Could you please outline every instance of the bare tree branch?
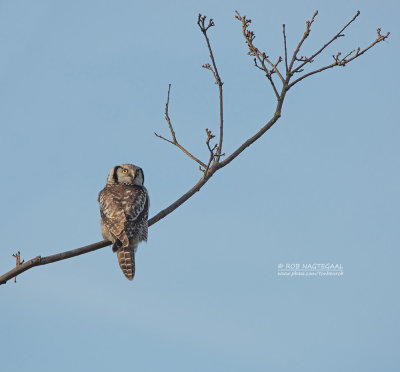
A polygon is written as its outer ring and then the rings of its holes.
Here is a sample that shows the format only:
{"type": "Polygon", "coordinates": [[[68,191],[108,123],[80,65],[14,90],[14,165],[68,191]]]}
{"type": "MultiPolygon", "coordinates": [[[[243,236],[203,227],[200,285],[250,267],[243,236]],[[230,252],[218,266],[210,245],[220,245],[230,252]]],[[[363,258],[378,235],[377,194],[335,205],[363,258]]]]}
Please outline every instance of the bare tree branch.
{"type": "MultiPolygon", "coordinates": [[[[21,261],[20,251],[19,251],[16,253],[11,255],[16,259],[16,267],[17,267],[24,263],[24,260],[21,261]]],[[[14,283],[16,283],[16,275],[14,278],[14,283]]]]}
{"type": "Polygon", "coordinates": [[[273,64],[265,52],[261,52],[253,43],[255,36],[254,32],[248,29],[248,28],[252,20],[245,17],[246,16],[241,16],[238,11],[235,10],[236,16],[234,17],[242,23],[242,33],[244,37],[249,50],[248,54],[255,57],[254,60],[255,67],[256,67],[265,72],[265,74],[271,85],[275,94],[277,99],[279,99],[279,94],[274,82],[272,76],[275,72],[281,80],[283,85],[285,84],[285,80],[277,67],[282,60],[279,56],[277,63],[273,64]],[[273,69],[270,69],[266,66],[265,62],[270,65],[273,69]]]}
{"type": "MultiPolygon", "coordinates": [[[[381,35],[381,29],[378,27],[377,32],[378,36],[375,41],[370,44],[370,45],[362,50],[361,51],[359,46],[357,49],[350,52],[344,57],[340,58],[342,52],[339,52],[333,56],[334,60],[333,64],[328,65],[305,74],[294,81],[288,85],[288,89],[299,82],[305,78],[328,69],[332,68],[336,66],[341,66],[343,67],[355,59],[359,57],[378,43],[383,41],[389,37],[390,33],[389,31],[386,35],[381,35]],[[357,52],[350,58],[348,58],[355,52],[357,52]]],[[[314,55],[310,58],[314,58],[314,55]]],[[[308,62],[304,62],[303,65],[308,62]]]]}
{"type": "Polygon", "coordinates": [[[206,175],[213,161],[215,160],[216,156],[220,156],[219,155],[215,155],[215,150],[216,150],[218,146],[216,143],[212,149],[210,145],[210,140],[214,138],[215,137],[212,133],[207,127],[206,130],[207,138],[206,141],[206,145],[208,149],[210,154],[208,162],[206,167],[204,170],[204,174],[206,175]]]}
{"type": "Polygon", "coordinates": [[[289,70],[288,64],[287,47],[286,37],[285,24],[282,25],[283,29],[283,32],[284,46],[285,59],[286,75],[288,74],[289,70]]]}
{"type": "Polygon", "coordinates": [[[0,277],[0,285],[5,283],[9,280],[27,270],[33,267],[43,265],[77,256],[83,254],[102,248],[112,244],[108,241],[102,241],[90,245],[68,251],[60,253],[45,257],[38,256],[22,264],[17,266],[13,269],[6,273],[0,277]]]}
{"type": "Polygon", "coordinates": [[[301,47],[305,40],[309,35],[311,30],[311,25],[313,24],[314,20],[318,13],[318,11],[315,11],[310,21],[306,21],[306,30],[303,35],[303,36],[295,50],[292,57],[289,67],[289,71],[292,71],[293,64],[295,63],[297,55],[300,50],[301,47]]]}
{"type": "Polygon", "coordinates": [[[216,158],[212,158],[218,163],[222,155],[223,133],[223,83],[221,80],[214,57],[210,42],[207,34],[207,30],[215,25],[213,19],[210,19],[208,24],[206,27],[205,24],[206,16],[202,16],[199,12],[198,19],[197,23],[199,27],[205,38],[210,55],[213,67],[208,64],[203,65],[202,67],[208,69],[212,72],[219,89],[219,101],[220,123],[219,144],[216,150],[217,150],[217,154],[216,158]]]}
{"type": "MultiPolygon", "coordinates": [[[[348,53],[342,58],[340,52],[333,56],[334,62],[311,72],[307,73],[290,83],[293,74],[302,72],[305,65],[312,62],[326,47],[339,37],[344,36],[342,32],[359,16],[359,12],[329,41],[310,57],[297,57],[302,45],[310,33],[311,27],[318,12],[315,12],[311,20],[306,22],[306,30],[293,53],[292,58],[288,66],[285,25],[283,25],[284,50],[286,75],[284,79],[277,67],[282,60],[280,56],[276,63],[272,63],[268,56],[255,47],[253,43],[255,37],[254,32],[247,29],[252,20],[243,17],[236,11],[236,17],[242,24],[242,32],[249,50],[248,54],[255,57],[255,66],[264,72],[271,85],[277,100],[277,104],[273,115],[270,120],[251,137],[244,142],[224,160],[220,161],[223,139],[223,127],[222,82],[220,78],[207,34],[207,30],[215,24],[211,18],[206,26],[205,24],[206,16],[198,15],[198,24],[205,37],[213,66],[207,64],[203,66],[212,72],[219,88],[220,96],[220,129],[219,144],[213,146],[209,143],[214,137],[210,130],[206,129],[207,138],[206,144],[210,154],[207,164],[195,157],[178,143],[168,112],[170,93],[170,84],[169,86],[165,112],[165,117],[171,133],[172,141],[156,134],[158,137],[178,147],[188,156],[198,163],[203,173],[202,178],[189,190],[174,202],[151,218],[147,223],[150,227],[171,213],[202,188],[215,173],[227,165],[269,130],[276,122],[280,118],[283,104],[286,94],[291,87],[307,77],[335,66],[344,66],[360,56],[377,44],[389,37],[389,33],[382,35],[381,28],[377,30],[378,38],[363,50],[359,48],[348,53]],[[271,76],[275,73],[278,75],[282,83],[282,88],[280,94],[271,76]],[[299,66],[293,68],[296,61],[301,62],[299,66]]],[[[16,259],[16,267],[0,277],[0,284],[4,284],[21,273],[33,267],[47,264],[77,256],[111,245],[110,241],[101,241],[90,245],[72,250],[45,257],[38,256],[24,263],[20,261],[20,254],[14,255],[16,259]]]]}
{"type": "Polygon", "coordinates": [[[195,161],[203,167],[206,167],[206,165],[196,157],[193,155],[182,146],[178,143],[170,118],[168,112],[169,106],[170,94],[171,84],[169,84],[167,99],[165,107],[165,118],[169,127],[171,133],[172,139],[173,140],[169,140],[162,136],[156,133],[154,133],[157,137],[166,141],[176,146],[180,149],[189,157],[195,161]]]}
{"type": "MultiPolygon", "coordinates": [[[[333,42],[334,42],[337,38],[345,36],[341,33],[352,23],[353,23],[360,14],[360,11],[357,11],[357,12],[353,18],[336,34],[325,44],[315,53],[296,68],[293,72],[296,72],[300,70],[305,64],[310,63],[324,50],[333,42]]],[[[311,22],[307,20],[307,24],[308,34],[310,30],[309,28],[314,19],[314,18],[318,13],[318,11],[314,13],[311,22]]],[[[293,57],[297,56],[297,53],[296,53],[293,57]]],[[[299,47],[297,51],[298,52],[300,48],[299,47]]]]}

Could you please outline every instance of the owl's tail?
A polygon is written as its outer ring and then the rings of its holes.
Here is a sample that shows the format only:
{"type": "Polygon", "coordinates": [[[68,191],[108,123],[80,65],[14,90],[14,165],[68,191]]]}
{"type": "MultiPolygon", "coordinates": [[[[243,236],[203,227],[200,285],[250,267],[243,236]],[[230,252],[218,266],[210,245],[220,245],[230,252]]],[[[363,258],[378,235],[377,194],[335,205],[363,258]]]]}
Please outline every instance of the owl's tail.
{"type": "Polygon", "coordinates": [[[137,242],[130,242],[129,246],[126,246],[118,248],[117,252],[117,256],[120,267],[127,279],[132,280],[133,280],[135,273],[135,251],[137,246],[137,242]]]}

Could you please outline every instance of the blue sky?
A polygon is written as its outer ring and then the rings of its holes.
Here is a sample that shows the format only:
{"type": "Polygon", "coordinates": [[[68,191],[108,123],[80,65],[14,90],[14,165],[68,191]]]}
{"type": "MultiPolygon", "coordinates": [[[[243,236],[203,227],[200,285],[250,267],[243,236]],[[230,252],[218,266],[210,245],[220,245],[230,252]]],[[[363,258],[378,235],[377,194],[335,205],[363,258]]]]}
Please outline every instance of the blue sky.
{"type": "Polygon", "coordinates": [[[179,140],[202,159],[207,159],[204,128],[218,129],[218,91],[209,73],[200,67],[209,60],[206,46],[196,23],[198,12],[214,18],[216,25],[209,33],[224,86],[225,104],[225,152],[230,153],[272,116],[276,101],[265,77],[253,67],[234,15],[235,8],[252,19],[258,46],[274,57],[282,55],[281,26],[285,22],[290,51],[304,32],[304,23],[317,8],[320,12],[304,49],[305,55],[315,50],[360,9],[361,16],[320,61],[329,62],[334,53],[368,45],[376,36],[376,27],[392,32],[389,39],[349,65],[308,79],[288,92],[280,120],[265,136],[220,172],[197,194],[175,212],[149,229],[149,242],[138,247],[136,280],[128,282],[123,276],[109,247],[86,255],[34,269],[0,287],[0,365],[2,371],[106,371],[124,369],[152,371],[395,371],[399,364],[398,344],[400,303],[398,295],[400,154],[398,121],[394,116],[399,99],[398,3],[393,1],[279,2],[251,1],[153,2],[122,1],[0,1],[0,154],[2,173],[0,188],[2,248],[0,252],[0,272],[7,272],[14,264],[11,254],[20,250],[24,259],[57,253],[101,240],[97,196],[112,165],[129,162],[142,166],[151,199],[151,216],[167,206],[192,186],[200,176],[197,165],[170,145],[157,139],[152,133],[169,134],[163,115],[168,83],[172,84],[170,112],[179,140]],[[276,275],[279,263],[338,263],[344,266],[344,277],[317,278],[283,277],[276,275]]]}

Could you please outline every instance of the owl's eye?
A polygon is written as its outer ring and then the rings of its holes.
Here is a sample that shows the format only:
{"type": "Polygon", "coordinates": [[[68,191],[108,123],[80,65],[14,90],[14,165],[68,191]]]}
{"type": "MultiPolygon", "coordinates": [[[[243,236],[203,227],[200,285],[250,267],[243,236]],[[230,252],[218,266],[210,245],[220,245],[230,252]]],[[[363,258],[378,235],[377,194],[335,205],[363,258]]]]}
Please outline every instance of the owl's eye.
{"type": "Polygon", "coordinates": [[[123,174],[127,174],[128,172],[128,170],[127,169],[123,169],[122,172],[123,174]]]}

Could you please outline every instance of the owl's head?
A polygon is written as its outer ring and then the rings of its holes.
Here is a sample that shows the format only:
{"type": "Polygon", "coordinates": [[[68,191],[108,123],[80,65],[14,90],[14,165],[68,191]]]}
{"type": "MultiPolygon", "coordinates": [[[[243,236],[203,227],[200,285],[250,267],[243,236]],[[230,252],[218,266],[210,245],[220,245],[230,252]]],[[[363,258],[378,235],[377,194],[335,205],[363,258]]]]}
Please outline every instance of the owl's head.
{"type": "Polygon", "coordinates": [[[144,182],[144,176],[143,172],[141,168],[132,164],[122,164],[116,166],[112,168],[108,176],[107,181],[107,185],[123,184],[132,185],[137,185],[142,186],[144,182]]]}

